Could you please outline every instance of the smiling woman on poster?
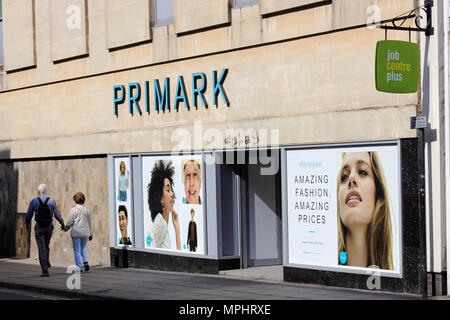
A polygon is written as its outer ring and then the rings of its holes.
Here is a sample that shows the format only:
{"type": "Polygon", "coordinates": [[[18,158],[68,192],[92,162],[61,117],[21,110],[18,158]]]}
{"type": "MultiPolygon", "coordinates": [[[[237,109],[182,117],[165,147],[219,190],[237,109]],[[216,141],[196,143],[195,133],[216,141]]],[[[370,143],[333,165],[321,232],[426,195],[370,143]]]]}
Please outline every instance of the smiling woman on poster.
{"type": "Polygon", "coordinates": [[[384,174],[377,152],[350,152],[342,154],[342,165],[338,175],[337,184],[338,251],[338,255],[346,252],[346,260],[345,265],[361,267],[376,266],[382,269],[393,270],[391,218],[388,195],[384,174]]]}
{"type": "Polygon", "coordinates": [[[172,220],[175,233],[177,250],[181,250],[180,229],[178,215],[173,208],[175,199],[175,195],[173,191],[173,178],[175,171],[171,161],[158,160],[155,164],[151,173],[151,180],[147,187],[148,197],[148,203],[153,223],[152,232],[151,246],[158,248],[171,249],[171,240],[169,236],[169,225],[168,225],[170,214],[172,214],[172,220]]]}

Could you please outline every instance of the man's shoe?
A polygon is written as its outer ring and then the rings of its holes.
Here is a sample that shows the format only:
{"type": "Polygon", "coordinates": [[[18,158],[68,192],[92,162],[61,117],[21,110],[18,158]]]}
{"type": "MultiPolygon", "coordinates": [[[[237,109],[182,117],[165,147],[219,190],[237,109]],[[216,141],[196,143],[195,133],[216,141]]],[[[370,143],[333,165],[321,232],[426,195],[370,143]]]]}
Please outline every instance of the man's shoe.
{"type": "Polygon", "coordinates": [[[91,269],[90,268],[88,262],[85,262],[84,265],[84,271],[87,272],[91,269]]]}
{"type": "Polygon", "coordinates": [[[41,277],[49,277],[49,273],[47,272],[42,272],[40,276],[41,277]]]}

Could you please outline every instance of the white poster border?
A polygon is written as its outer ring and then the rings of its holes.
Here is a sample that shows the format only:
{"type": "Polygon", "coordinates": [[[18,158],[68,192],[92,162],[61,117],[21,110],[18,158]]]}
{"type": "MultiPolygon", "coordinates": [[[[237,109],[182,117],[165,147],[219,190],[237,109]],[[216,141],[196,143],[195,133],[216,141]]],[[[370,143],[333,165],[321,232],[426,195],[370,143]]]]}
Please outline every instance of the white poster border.
{"type": "MultiPolygon", "coordinates": [[[[201,192],[202,202],[203,228],[202,234],[204,239],[203,253],[190,252],[171,249],[166,249],[144,246],[138,251],[162,254],[167,255],[188,257],[195,258],[208,258],[207,217],[206,210],[207,206],[206,201],[206,180],[206,175],[204,152],[194,151],[193,152],[187,151],[185,152],[181,151],[180,152],[172,153],[168,152],[140,153],[141,171],[139,175],[143,176],[143,167],[144,159],[149,157],[154,158],[186,157],[191,156],[201,157],[202,165],[202,188],[201,192]]],[[[145,240],[145,223],[143,223],[140,230],[144,236],[144,242],[145,240]]],[[[142,178],[141,184],[140,188],[142,188],[144,181],[142,178]]],[[[142,202],[146,196],[142,193],[142,202]]],[[[144,209],[142,213],[144,215],[144,209]]]]}
{"type": "Polygon", "coordinates": [[[287,155],[289,151],[302,150],[327,149],[357,148],[376,147],[384,147],[395,146],[397,149],[398,184],[397,188],[398,196],[398,218],[397,222],[398,240],[398,271],[387,270],[372,268],[355,267],[351,266],[328,266],[312,264],[289,263],[289,246],[288,223],[288,201],[287,196],[282,197],[283,219],[283,266],[287,267],[308,269],[313,270],[337,272],[370,275],[376,273],[384,277],[399,278],[403,278],[403,231],[402,224],[403,216],[402,210],[401,175],[401,149],[399,140],[391,140],[389,141],[383,141],[348,143],[304,145],[300,146],[286,146],[282,148],[282,184],[283,194],[287,194],[288,187],[287,184],[287,155]]]}
{"type": "Polygon", "coordinates": [[[135,247],[135,237],[134,218],[135,220],[134,211],[134,202],[133,183],[134,185],[133,176],[133,172],[132,159],[131,155],[127,154],[117,154],[112,157],[113,161],[114,183],[114,210],[115,232],[116,234],[114,247],[121,248],[131,248],[135,247]],[[116,165],[116,161],[121,159],[126,160],[128,164],[129,174],[128,200],[126,202],[129,211],[128,224],[130,232],[129,237],[132,243],[131,245],[127,244],[119,244],[118,241],[120,232],[119,229],[119,222],[117,210],[118,210],[120,201],[117,200],[118,194],[116,193],[117,189],[118,178],[116,165]]]}

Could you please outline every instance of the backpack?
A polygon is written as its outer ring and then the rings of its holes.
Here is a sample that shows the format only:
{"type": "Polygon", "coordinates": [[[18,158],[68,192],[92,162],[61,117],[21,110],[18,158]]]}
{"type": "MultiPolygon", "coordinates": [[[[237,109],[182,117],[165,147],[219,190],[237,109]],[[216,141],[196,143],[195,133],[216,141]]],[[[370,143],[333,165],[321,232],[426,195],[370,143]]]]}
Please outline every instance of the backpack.
{"type": "Polygon", "coordinates": [[[44,227],[49,225],[52,221],[52,212],[50,208],[47,204],[50,198],[47,198],[44,203],[38,196],[39,206],[38,211],[36,215],[36,220],[39,225],[44,227]]]}

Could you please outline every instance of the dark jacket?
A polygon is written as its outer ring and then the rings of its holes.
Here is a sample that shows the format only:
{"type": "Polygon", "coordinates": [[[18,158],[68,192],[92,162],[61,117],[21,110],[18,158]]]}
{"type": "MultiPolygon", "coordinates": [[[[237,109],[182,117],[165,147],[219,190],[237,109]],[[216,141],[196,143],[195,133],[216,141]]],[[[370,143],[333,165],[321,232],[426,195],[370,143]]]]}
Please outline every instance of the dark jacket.
{"type": "Polygon", "coordinates": [[[129,237],[125,238],[127,239],[121,238],[120,239],[119,244],[122,245],[132,245],[131,241],[129,237]]]}
{"type": "Polygon", "coordinates": [[[190,244],[191,241],[195,247],[197,247],[197,230],[196,223],[192,221],[190,221],[188,226],[187,239],[187,244],[191,245],[190,244]],[[194,236],[195,237],[191,238],[191,227],[192,223],[194,227],[194,236]]]}
{"type": "MultiPolygon", "coordinates": [[[[25,223],[28,225],[31,223],[32,218],[35,213],[37,214],[39,207],[39,202],[38,198],[34,198],[30,203],[27,211],[25,223]]],[[[47,204],[50,208],[52,212],[54,217],[57,219],[61,226],[64,226],[64,221],[54,199],[50,198],[47,204]]],[[[41,195],[39,196],[44,203],[47,198],[47,195],[41,195]]]]}

